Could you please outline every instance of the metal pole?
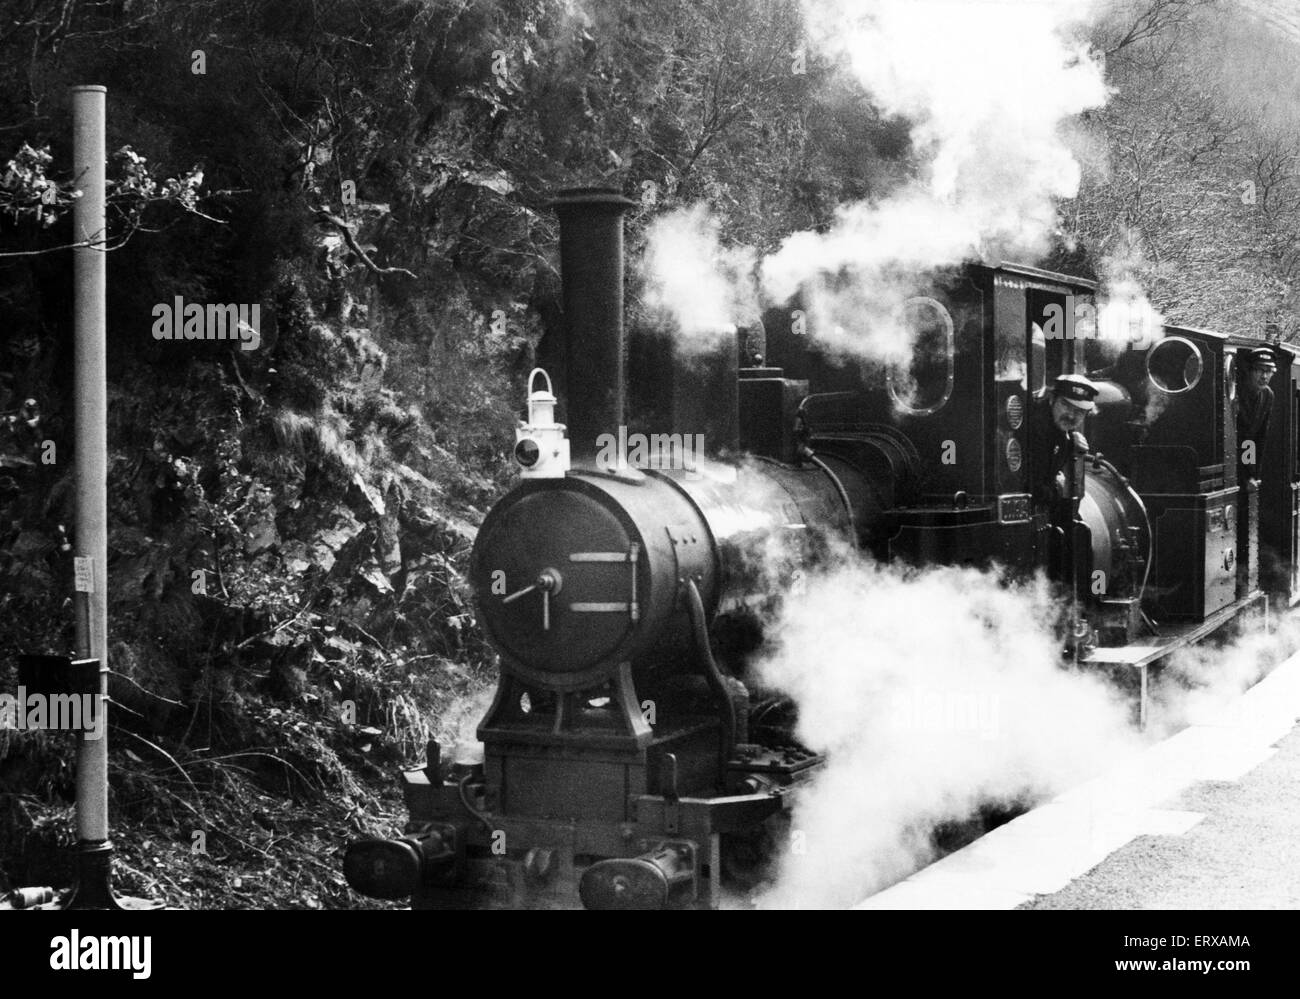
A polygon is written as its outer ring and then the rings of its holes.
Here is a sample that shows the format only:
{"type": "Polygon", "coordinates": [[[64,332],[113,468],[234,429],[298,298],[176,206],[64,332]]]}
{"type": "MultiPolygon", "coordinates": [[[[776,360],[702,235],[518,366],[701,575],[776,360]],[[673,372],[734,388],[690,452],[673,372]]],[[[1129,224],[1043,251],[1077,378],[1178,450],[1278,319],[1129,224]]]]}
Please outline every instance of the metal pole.
{"type": "Polygon", "coordinates": [[[141,899],[116,897],[112,889],[112,847],[108,832],[107,607],[107,454],[106,311],[107,233],[105,203],[105,119],[106,87],[96,85],[72,87],[74,177],[80,196],[73,207],[74,245],[74,265],[76,498],[75,579],[76,642],[78,658],[99,661],[96,689],[96,725],[82,734],[78,743],[76,781],[77,885],[61,907],[68,909],[154,909],[162,903],[141,899]]]}
{"type": "MultiPolygon", "coordinates": [[[[74,555],[77,560],[76,641],[78,658],[98,660],[101,666],[97,706],[102,713],[107,692],[107,509],[106,308],[105,115],[106,87],[93,85],[72,87],[74,177],[80,194],[73,208],[74,242],[80,244],[74,250],[76,495],[76,530],[74,555]]],[[[97,739],[86,732],[79,741],[76,780],[76,830],[80,845],[105,844],[108,839],[107,802],[107,719],[101,720],[97,739]]]]}

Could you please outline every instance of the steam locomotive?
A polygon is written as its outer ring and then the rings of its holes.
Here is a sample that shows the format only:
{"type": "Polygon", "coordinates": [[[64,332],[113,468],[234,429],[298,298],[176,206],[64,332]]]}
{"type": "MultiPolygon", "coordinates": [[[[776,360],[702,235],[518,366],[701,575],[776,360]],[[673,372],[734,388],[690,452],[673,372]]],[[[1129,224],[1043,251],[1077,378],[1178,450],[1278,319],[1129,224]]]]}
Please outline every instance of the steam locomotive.
{"type": "Polygon", "coordinates": [[[1300,596],[1300,483],[1296,418],[1300,356],[1275,344],[1274,411],[1258,482],[1239,482],[1234,411],[1237,356],[1261,341],[1172,326],[1144,350],[1092,336],[1097,286],[1086,280],[1018,265],[972,265],[943,275],[904,308],[917,354],[879,376],[821,354],[797,303],[764,316],[762,344],[728,342],[702,355],[665,339],[624,339],[622,215],[632,203],[611,190],[578,188],[558,198],[565,337],[558,355],[567,410],[547,387],[531,391],[529,422],[517,431],[521,481],[490,510],[478,533],[470,569],[481,623],[501,657],[497,696],[477,730],[483,757],[446,758],[432,741],[425,766],[402,774],[410,821],[402,837],[351,843],[343,862],[348,883],[362,894],[427,908],[487,905],[608,909],[718,906],[727,883],[750,884],[796,789],[824,762],[795,741],[790,707],[744,674],[775,590],[845,544],[885,561],[996,564],[1012,575],[1050,568],[1069,597],[1065,628],[1069,653],[1079,665],[1145,676],[1150,665],[1275,598],[1290,605],[1300,596]],[[1054,524],[1029,494],[1030,477],[1047,456],[1034,453],[1026,416],[1052,377],[1086,372],[1100,390],[1089,451],[1074,458],[1080,488],[1072,525],[1054,524]],[[660,430],[661,452],[702,432],[712,459],[641,468],[599,459],[600,443],[639,427],[660,430]]]}

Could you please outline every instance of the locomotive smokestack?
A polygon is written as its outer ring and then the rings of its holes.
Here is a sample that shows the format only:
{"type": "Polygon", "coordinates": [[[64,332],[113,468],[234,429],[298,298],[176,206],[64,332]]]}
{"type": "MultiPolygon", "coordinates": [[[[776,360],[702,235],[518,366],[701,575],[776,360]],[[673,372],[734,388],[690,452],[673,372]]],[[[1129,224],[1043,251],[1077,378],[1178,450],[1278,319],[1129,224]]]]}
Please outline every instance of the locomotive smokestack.
{"type": "Polygon", "coordinates": [[[561,191],[554,205],[560,222],[561,277],[566,341],[566,420],[574,460],[595,458],[598,437],[604,433],[615,433],[624,420],[625,402],[623,306],[623,213],[635,203],[610,188],[577,188],[561,191]]]}

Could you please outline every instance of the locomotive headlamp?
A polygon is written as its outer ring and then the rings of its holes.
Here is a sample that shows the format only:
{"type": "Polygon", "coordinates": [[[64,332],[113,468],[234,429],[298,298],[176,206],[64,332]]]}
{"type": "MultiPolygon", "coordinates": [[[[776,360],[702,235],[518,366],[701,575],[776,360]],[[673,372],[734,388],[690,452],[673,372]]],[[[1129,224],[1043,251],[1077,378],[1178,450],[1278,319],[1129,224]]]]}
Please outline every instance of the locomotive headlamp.
{"type": "Polygon", "coordinates": [[[530,438],[524,438],[517,442],[514,453],[516,461],[522,468],[529,469],[536,465],[541,456],[541,452],[537,442],[530,438]]]}
{"type": "Polygon", "coordinates": [[[516,428],[516,442],[514,456],[524,478],[562,478],[570,467],[569,441],[565,437],[565,426],[554,421],[554,410],[557,400],[552,391],[549,377],[543,369],[536,368],[529,375],[528,422],[516,428]],[[546,389],[534,390],[533,385],[538,374],[546,380],[546,389]]]}

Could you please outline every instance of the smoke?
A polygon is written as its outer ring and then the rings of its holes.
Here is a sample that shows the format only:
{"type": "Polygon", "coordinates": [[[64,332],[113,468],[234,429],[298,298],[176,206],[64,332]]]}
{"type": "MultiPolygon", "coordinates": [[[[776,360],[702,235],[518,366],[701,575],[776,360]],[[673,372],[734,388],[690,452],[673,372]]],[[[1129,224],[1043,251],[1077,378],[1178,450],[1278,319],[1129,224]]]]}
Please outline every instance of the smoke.
{"type": "Polygon", "coordinates": [[[1169,405],[1170,395],[1157,387],[1148,383],[1147,390],[1147,399],[1143,413],[1143,422],[1146,427],[1152,427],[1163,414],[1169,405]]]}
{"type": "Polygon", "coordinates": [[[786,601],[772,633],[776,643],[758,667],[762,681],[792,697],[799,707],[799,740],[829,757],[825,768],[796,796],[789,847],[780,854],[775,884],[759,902],[772,907],[847,906],[902,877],[929,859],[931,831],[938,823],[968,818],[984,803],[1012,804],[1058,791],[1102,769],[1139,743],[1116,691],[1094,676],[1063,671],[1053,630],[1059,607],[1043,582],[1013,587],[972,568],[939,568],[923,572],[859,563],[816,575],[786,601]]]}
{"type": "Polygon", "coordinates": [[[495,687],[490,686],[468,692],[456,698],[438,717],[435,735],[446,750],[450,758],[456,761],[482,761],[482,747],[477,735],[477,727],[485,716],[495,697],[495,687]]]}
{"type": "Polygon", "coordinates": [[[833,225],[824,233],[805,231],[788,236],[776,253],[762,260],[761,271],[763,291],[771,299],[784,302],[800,291],[810,321],[809,328],[823,350],[833,356],[854,357],[872,363],[899,363],[910,356],[916,331],[907,321],[905,304],[932,288],[936,270],[976,257],[977,230],[972,227],[955,239],[952,228],[967,221],[953,219],[947,208],[919,192],[906,191],[877,206],[863,202],[838,207],[833,225]]]}
{"type": "MultiPolygon", "coordinates": [[[[759,298],[784,303],[801,291],[809,331],[828,355],[898,366],[911,357],[918,333],[907,315],[906,303],[931,288],[942,271],[972,260],[1039,259],[1058,235],[1058,203],[1078,195],[1084,160],[1104,170],[1094,139],[1077,126],[1078,114],[1105,104],[1108,94],[1102,65],[1081,38],[1096,3],[1059,0],[804,0],[804,18],[809,44],[849,69],[881,112],[910,120],[915,176],[879,199],[840,205],[826,230],[793,233],[757,267],[752,247],[722,248],[716,223],[702,204],[666,215],[650,227],[644,264],[650,306],[669,319],[687,347],[711,347],[741,314],[751,315],[759,298]]],[[[1164,319],[1143,291],[1144,262],[1139,239],[1124,231],[1099,264],[1102,286],[1096,311],[1084,318],[1084,335],[1098,338],[1106,361],[1130,347],[1143,350],[1160,338],[1164,319]]]]}
{"type": "MultiPolygon", "coordinates": [[[[1079,112],[1102,105],[1107,97],[1101,67],[1072,35],[1080,5],[1040,0],[1029,2],[971,3],[965,0],[873,0],[810,0],[805,7],[810,39],[830,55],[847,57],[854,73],[884,113],[905,116],[913,122],[912,139],[921,161],[918,179],[872,210],[882,223],[875,227],[884,252],[904,262],[914,255],[919,238],[908,230],[923,225],[922,245],[930,265],[959,262],[973,251],[981,257],[1042,252],[1056,223],[1055,199],[1074,196],[1081,178],[1078,162],[1061,140],[1061,126],[1079,112]]],[[[842,258],[852,265],[859,258],[851,252],[842,258]]],[[[881,246],[869,249],[878,258],[881,246]]]]}
{"type": "Polygon", "coordinates": [[[1151,303],[1144,292],[1141,279],[1146,263],[1139,234],[1125,227],[1101,260],[1098,269],[1101,282],[1098,296],[1097,329],[1089,334],[1096,336],[1112,359],[1130,347],[1137,350],[1145,349],[1163,337],[1164,316],[1151,303]]]}
{"type": "Polygon", "coordinates": [[[1133,727],[1134,691],[1123,692],[1105,673],[1063,669],[1055,627],[1062,606],[1042,579],[1014,585],[974,568],[942,567],[923,570],[858,562],[814,573],[787,595],[768,634],[777,636],[755,668],[762,683],[793,698],[799,710],[798,739],[827,758],[826,766],[795,794],[789,835],[774,863],[773,882],[757,900],[762,908],[848,907],[933,860],[933,831],[942,824],[967,820],[986,806],[1027,807],[1093,777],[1146,745],[1191,725],[1209,723],[1281,659],[1300,647],[1300,612],[1282,616],[1269,634],[1253,621],[1229,641],[1181,649],[1151,682],[1147,733],[1133,727]]]}
{"type": "MultiPolygon", "coordinates": [[[[757,268],[763,298],[784,303],[801,291],[810,331],[827,354],[898,366],[911,356],[917,335],[905,305],[932,286],[940,271],[974,260],[1039,259],[1058,233],[1058,203],[1078,193],[1089,137],[1075,126],[1078,115],[1107,101],[1104,70],[1080,36],[1094,4],[1053,0],[868,0],[805,0],[804,17],[809,44],[849,69],[881,112],[910,120],[915,175],[882,198],[840,205],[826,230],[793,233],[757,268]]],[[[644,263],[649,304],[669,319],[687,346],[709,346],[757,301],[753,248],[724,249],[703,204],[668,214],[650,226],[644,263]]],[[[1160,337],[1163,319],[1141,289],[1142,256],[1138,240],[1124,233],[1100,265],[1103,286],[1097,311],[1084,319],[1106,355],[1148,346],[1160,337]]]]}
{"type": "Polygon", "coordinates": [[[762,266],[763,290],[778,301],[810,288],[816,328],[834,330],[829,348],[878,359],[906,353],[908,333],[894,316],[926,272],[972,260],[1039,257],[1048,249],[1057,225],[1057,200],[1076,195],[1082,173],[1062,128],[1073,116],[1104,103],[1107,94],[1101,66],[1075,37],[1080,5],[1051,2],[971,3],[967,0],[808,0],[804,13],[810,42],[831,57],[844,60],[883,113],[908,117],[918,164],[915,178],[881,200],[841,206],[828,232],[793,234],[762,266]],[[857,302],[839,302],[836,288],[849,287],[854,298],[879,303],[857,330],[844,327],[834,316],[853,312],[857,302]]]}
{"type": "Polygon", "coordinates": [[[648,227],[646,248],[641,264],[647,306],[671,324],[679,343],[690,349],[709,350],[734,333],[737,317],[757,313],[757,290],[754,278],[756,255],[750,247],[724,247],[719,241],[719,223],[710,216],[706,205],[699,204],[660,216],[648,227]]]}
{"type": "Polygon", "coordinates": [[[1148,724],[1154,734],[1162,738],[1190,725],[1211,723],[1238,697],[1261,679],[1279,661],[1300,647],[1300,614],[1293,610],[1274,618],[1267,633],[1259,622],[1250,623],[1228,642],[1185,647],[1170,657],[1152,690],[1148,724]]]}
{"type": "MultiPolygon", "coordinates": [[[[1097,338],[1103,362],[1113,361],[1127,350],[1147,350],[1165,337],[1165,317],[1149,300],[1143,288],[1142,275],[1147,267],[1140,233],[1122,226],[1117,236],[1100,261],[1098,268],[1100,282],[1095,313],[1080,321],[1077,336],[1097,338]]],[[[1143,418],[1146,427],[1154,425],[1168,407],[1171,396],[1148,378],[1143,418]]]]}
{"type": "MultiPolygon", "coordinates": [[[[1099,296],[1097,335],[1101,343],[1118,353],[1130,347],[1137,350],[1145,349],[1163,337],[1164,316],[1150,302],[1136,276],[1127,275],[1120,280],[1104,279],[1099,296]]],[[[1103,271],[1108,270],[1108,261],[1103,260],[1103,271]]]]}

